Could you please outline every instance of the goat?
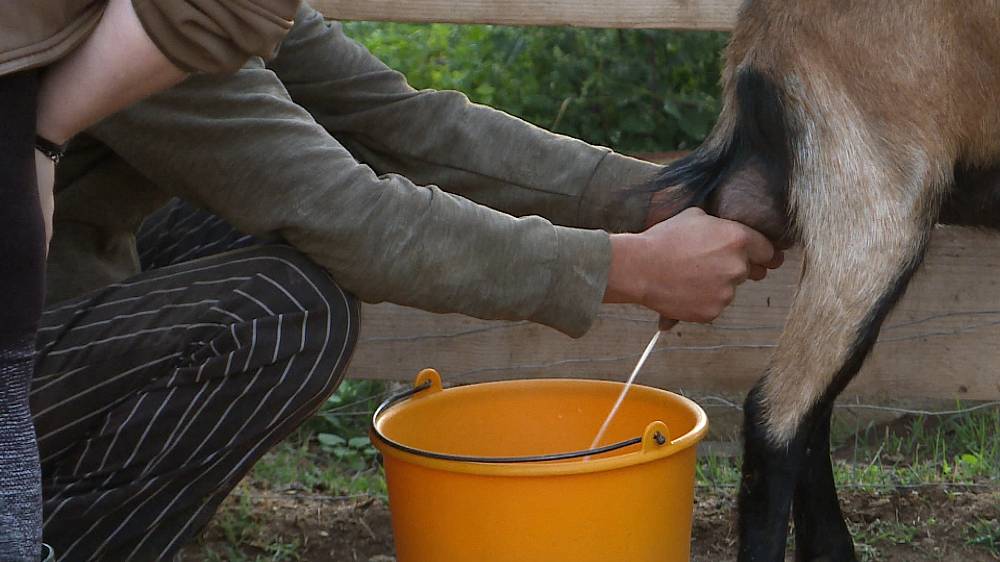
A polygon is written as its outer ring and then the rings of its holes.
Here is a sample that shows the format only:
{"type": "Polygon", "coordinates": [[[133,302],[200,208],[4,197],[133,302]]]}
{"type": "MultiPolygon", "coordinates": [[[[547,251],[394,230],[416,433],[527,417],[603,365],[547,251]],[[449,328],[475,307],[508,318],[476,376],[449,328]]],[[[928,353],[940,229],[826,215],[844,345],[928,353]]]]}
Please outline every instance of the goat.
{"type": "Polygon", "coordinates": [[[859,0],[745,0],[726,51],[721,115],[709,138],[689,156],[664,168],[654,182],[654,200],[665,217],[691,206],[753,226],[777,241],[800,243],[805,251],[800,283],[777,348],[766,371],[746,399],[744,427],[745,453],[739,497],[739,561],[783,561],[790,514],[794,515],[797,561],[856,561],[853,543],[839,507],[829,453],[830,418],[833,402],[860,369],[885,319],[919,265],[936,222],[1000,228],[1000,0],[910,0],[890,3],[859,0]]]}

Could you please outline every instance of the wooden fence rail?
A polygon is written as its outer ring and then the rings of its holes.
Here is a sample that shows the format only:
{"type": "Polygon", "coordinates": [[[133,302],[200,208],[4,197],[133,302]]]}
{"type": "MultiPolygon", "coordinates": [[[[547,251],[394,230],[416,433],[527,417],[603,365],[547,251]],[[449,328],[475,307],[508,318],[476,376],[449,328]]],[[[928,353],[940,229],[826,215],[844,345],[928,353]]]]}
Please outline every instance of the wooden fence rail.
{"type": "Polygon", "coordinates": [[[468,23],[486,23],[511,25],[566,26],[620,28],[659,28],[717,30],[726,30],[732,27],[740,0],[309,0],[313,5],[331,19],[384,21],[468,23]]]}
{"type": "MultiPolygon", "coordinates": [[[[886,322],[876,349],[848,393],[879,397],[913,397],[1000,400],[1000,237],[988,233],[956,228],[938,228],[925,263],[903,300],[886,322]]],[[[634,306],[605,306],[595,327],[584,337],[575,341],[550,329],[525,322],[485,322],[458,315],[437,315],[393,305],[365,306],[361,339],[350,372],[352,377],[408,380],[424,367],[435,367],[449,382],[459,382],[552,376],[624,379],[656,328],[655,316],[634,306]]],[[[660,343],[643,374],[644,383],[671,389],[730,392],[746,390],[761,374],[780,331],[795,290],[800,263],[798,252],[791,253],[785,266],[762,282],[745,284],[731,308],[712,326],[681,324],[660,343]]]]}
{"type": "MultiPolygon", "coordinates": [[[[1000,399],[1000,239],[988,233],[944,227],[936,232],[926,263],[913,282],[908,293],[886,323],[875,351],[848,393],[879,396],[979,399],[1000,399]]],[[[458,315],[437,315],[393,305],[364,306],[362,336],[350,372],[351,377],[409,380],[419,369],[433,365],[452,383],[519,377],[568,376],[623,378],[656,328],[654,315],[635,307],[606,305],[592,331],[575,341],[552,330],[525,322],[485,322],[458,315]]],[[[740,0],[310,0],[331,19],[635,28],[730,29],[740,0]]],[[[660,343],[644,375],[644,382],[666,388],[724,392],[745,390],[759,377],[779,333],[794,293],[801,258],[793,251],[786,265],[763,282],[743,286],[733,306],[712,326],[681,325],[660,343]]]]}

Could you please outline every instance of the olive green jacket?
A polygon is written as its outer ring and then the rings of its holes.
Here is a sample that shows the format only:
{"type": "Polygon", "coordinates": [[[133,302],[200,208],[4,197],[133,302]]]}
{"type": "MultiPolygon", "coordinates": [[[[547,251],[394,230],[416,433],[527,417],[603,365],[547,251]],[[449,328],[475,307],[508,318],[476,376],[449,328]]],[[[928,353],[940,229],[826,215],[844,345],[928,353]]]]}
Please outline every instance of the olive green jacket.
{"type": "MultiPolygon", "coordinates": [[[[164,54],[180,67],[189,71],[219,72],[236,70],[252,55],[270,58],[280,40],[292,25],[292,19],[300,0],[132,0],[135,11],[143,27],[164,54]]],[[[49,64],[65,55],[85,39],[93,30],[102,16],[107,0],[1,0],[0,5],[0,76],[49,64]]]]}
{"type": "Polygon", "coordinates": [[[50,254],[50,303],[99,288],[138,272],[134,233],[145,216],[171,196],[180,196],[217,213],[246,234],[282,238],[326,268],[341,286],[368,302],[388,301],[438,312],[457,312],[486,319],[529,319],[577,336],[589,328],[605,290],[611,243],[605,231],[579,229],[636,230],[642,227],[649,198],[622,199],[614,190],[643,180],[656,169],[653,165],[541,129],[509,115],[468,101],[461,93],[412,89],[401,74],[394,72],[310,8],[302,8],[277,57],[267,67],[252,63],[230,77],[197,76],[96,126],[74,148],[59,170],[55,236],[50,254]]]}

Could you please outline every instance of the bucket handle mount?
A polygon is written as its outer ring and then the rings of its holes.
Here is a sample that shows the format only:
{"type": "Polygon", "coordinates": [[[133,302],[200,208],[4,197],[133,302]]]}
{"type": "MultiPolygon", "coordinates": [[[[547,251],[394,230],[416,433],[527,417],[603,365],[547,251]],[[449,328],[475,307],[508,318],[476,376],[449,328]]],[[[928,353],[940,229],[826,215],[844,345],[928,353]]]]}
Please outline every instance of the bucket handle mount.
{"type": "Polygon", "coordinates": [[[647,425],[642,436],[629,439],[601,447],[571,452],[543,455],[508,457],[487,457],[445,454],[413,448],[388,438],[379,430],[378,421],[385,411],[396,404],[429,390],[432,394],[441,391],[443,387],[439,373],[432,369],[425,369],[419,373],[412,388],[389,397],[377,408],[373,416],[371,431],[375,437],[387,445],[401,451],[423,457],[449,461],[498,464],[519,463],[530,463],[567,460],[598,455],[614,451],[638,444],[642,445],[641,452],[649,453],[671,444],[668,428],[663,421],[654,421],[647,425]]]}

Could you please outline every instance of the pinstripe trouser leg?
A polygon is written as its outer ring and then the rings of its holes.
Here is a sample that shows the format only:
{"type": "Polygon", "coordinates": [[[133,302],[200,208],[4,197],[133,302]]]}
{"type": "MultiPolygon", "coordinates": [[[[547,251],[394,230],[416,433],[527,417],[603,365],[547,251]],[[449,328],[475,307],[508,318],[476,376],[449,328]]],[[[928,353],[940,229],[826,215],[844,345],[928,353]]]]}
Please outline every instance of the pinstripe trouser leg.
{"type": "MultiPolygon", "coordinates": [[[[45,502],[45,540],[56,547],[61,560],[167,560],[209,520],[221,501],[258,458],[311,415],[340,382],[357,338],[359,317],[357,300],[341,291],[321,269],[287,246],[268,245],[250,247],[147,271],[132,279],[49,309],[43,317],[31,401],[40,444],[45,502]]],[[[191,258],[206,252],[199,249],[189,253],[191,258]]]]}

